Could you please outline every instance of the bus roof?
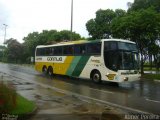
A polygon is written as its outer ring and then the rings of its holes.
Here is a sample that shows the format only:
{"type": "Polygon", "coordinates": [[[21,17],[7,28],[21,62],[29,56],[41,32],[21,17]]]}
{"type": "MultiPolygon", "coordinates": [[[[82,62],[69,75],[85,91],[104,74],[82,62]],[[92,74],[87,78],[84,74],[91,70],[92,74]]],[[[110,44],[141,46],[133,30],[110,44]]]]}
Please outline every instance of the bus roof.
{"type": "Polygon", "coordinates": [[[118,39],[98,39],[96,40],[80,40],[74,41],[60,42],[55,44],[49,45],[38,45],[36,48],[46,47],[59,46],[71,45],[78,44],[88,43],[92,43],[106,41],[118,41],[131,43],[135,44],[136,43],[128,40],[118,39]]]}
{"type": "Polygon", "coordinates": [[[129,40],[119,39],[103,39],[100,41],[115,41],[124,42],[131,43],[135,44],[135,42],[129,40]]]}

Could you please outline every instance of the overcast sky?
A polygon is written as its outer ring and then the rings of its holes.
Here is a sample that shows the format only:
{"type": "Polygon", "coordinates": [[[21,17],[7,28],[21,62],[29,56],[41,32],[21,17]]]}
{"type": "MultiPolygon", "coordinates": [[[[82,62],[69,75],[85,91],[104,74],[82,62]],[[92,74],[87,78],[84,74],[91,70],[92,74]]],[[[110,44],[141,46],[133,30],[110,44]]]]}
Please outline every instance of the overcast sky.
{"type": "MultiPolygon", "coordinates": [[[[30,33],[36,31],[40,32],[43,30],[48,30],[55,29],[59,31],[62,30],[70,30],[70,26],[71,0],[0,0],[0,44],[2,44],[4,40],[4,27],[3,23],[8,25],[7,30],[7,34],[6,39],[13,38],[17,39],[19,42],[23,42],[23,37],[27,36],[29,32],[30,33]]],[[[93,18],[95,18],[95,12],[100,9],[112,9],[114,10],[120,8],[126,10],[127,10],[127,2],[132,2],[135,0],[72,0],[74,1],[74,5],[73,26],[73,31],[74,31],[80,34],[81,36],[88,37],[88,33],[86,29],[85,25],[87,21],[93,18]]]]}

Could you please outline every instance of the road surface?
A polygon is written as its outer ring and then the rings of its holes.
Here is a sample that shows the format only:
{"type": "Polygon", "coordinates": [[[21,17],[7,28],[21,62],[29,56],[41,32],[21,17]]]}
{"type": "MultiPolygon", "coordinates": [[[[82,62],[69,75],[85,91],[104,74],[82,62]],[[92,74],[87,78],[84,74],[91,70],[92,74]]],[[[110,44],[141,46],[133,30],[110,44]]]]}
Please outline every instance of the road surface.
{"type": "Polygon", "coordinates": [[[42,75],[42,74],[35,71],[34,68],[10,64],[6,64],[0,63],[0,71],[1,73],[5,73],[15,77],[23,79],[26,82],[32,82],[47,88],[59,91],[63,93],[72,94],[80,97],[87,100],[88,99],[105,104],[110,104],[108,105],[114,106],[133,112],[149,113],[157,115],[159,115],[160,111],[160,82],[151,80],[142,80],[130,83],[122,83],[118,86],[114,84],[106,82],[104,82],[101,84],[96,84],[89,80],[80,79],[65,77],[67,76],[53,76],[53,78],[42,75]]]}

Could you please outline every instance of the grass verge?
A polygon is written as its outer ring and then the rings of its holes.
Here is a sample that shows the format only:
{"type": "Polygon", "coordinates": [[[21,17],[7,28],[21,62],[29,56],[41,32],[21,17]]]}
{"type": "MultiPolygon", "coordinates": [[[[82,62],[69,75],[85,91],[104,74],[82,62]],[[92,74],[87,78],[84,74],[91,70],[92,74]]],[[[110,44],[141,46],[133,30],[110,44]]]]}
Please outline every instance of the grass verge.
{"type": "Polygon", "coordinates": [[[160,80],[160,74],[145,74],[141,76],[144,78],[149,79],[155,80],[153,79],[160,80]]]}
{"type": "Polygon", "coordinates": [[[34,102],[30,101],[19,95],[17,95],[17,102],[16,106],[10,113],[10,114],[21,115],[27,114],[33,112],[33,111],[36,107],[36,104],[34,102]]]}
{"type": "Polygon", "coordinates": [[[156,68],[154,66],[151,70],[150,67],[144,67],[144,71],[156,71],[156,68]]]}
{"type": "Polygon", "coordinates": [[[19,116],[17,117],[27,117],[31,115],[34,111],[36,107],[36,104],[33,102],[28,100],[22,96],[16,93],[16,92],[15,88],[12,83],[7,83],[2,80],[0,82],[0,113],[6,114],[17,115],[19,116]]]}

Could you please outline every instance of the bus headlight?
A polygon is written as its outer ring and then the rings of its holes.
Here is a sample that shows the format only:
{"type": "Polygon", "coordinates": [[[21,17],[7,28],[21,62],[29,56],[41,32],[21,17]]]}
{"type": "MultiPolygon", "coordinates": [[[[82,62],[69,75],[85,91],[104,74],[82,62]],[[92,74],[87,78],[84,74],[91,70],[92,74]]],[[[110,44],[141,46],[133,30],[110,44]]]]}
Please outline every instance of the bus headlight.
{"type": "Polygon", "coordinates": [[[128,77],[124,77],[123,79],[124,81],[128,81],[128,77]]]}

